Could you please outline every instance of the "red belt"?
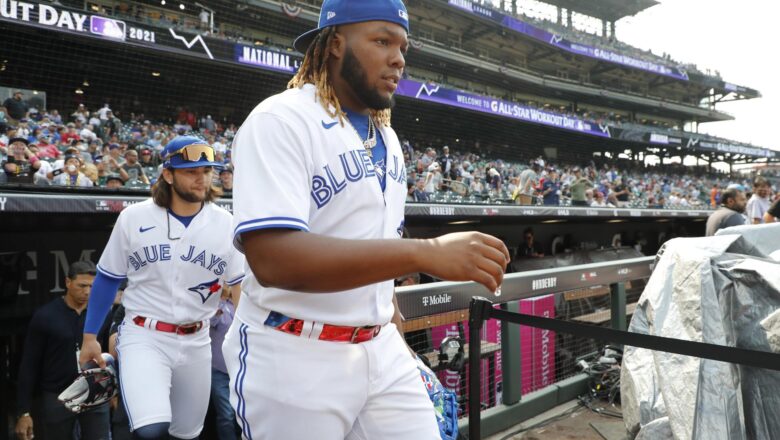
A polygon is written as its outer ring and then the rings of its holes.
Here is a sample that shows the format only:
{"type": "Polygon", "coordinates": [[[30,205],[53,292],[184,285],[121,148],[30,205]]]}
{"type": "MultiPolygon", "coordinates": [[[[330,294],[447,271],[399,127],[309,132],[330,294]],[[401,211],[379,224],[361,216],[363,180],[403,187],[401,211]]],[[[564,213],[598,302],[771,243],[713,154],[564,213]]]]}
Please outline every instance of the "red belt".
{"type": "Polygon", "coordinates": [[[195,333],[203,327],[203,321],[199,322],[179,325],[154,320],[141,316],[135,316],[132,321],[138,325],[144,327],[146,327],[147,320],[151,325],[148,327],[162,332],[175,333],[181,335],[186,335],[195,333]]]}
{"type": "MultiPolygon", "coordinates": [[[[380,325],[356,327],[323,324],[318,340],[338,342],[359,343],[371,340],[378,335],[381,329],[380,325]]],[[[265,324],[280,331],[298,336],[301,335],[305,321],[298,319],[290,318],[277,312],[271,312],[268,318],[266,319],[265,324]]]]}

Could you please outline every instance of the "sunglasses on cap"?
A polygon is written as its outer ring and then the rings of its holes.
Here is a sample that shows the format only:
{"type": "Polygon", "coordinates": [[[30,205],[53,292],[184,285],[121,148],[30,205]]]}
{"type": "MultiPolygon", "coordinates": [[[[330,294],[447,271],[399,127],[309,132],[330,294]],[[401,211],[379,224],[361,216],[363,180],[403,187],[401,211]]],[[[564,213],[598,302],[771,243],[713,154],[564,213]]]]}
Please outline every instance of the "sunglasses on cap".
{"type": "Polygon", "coordinates": [[[205,155],[205,159],[210,162],[214,162],[214,149],[206,144],[191,144],[169,154],[166,158],[166,160],[176,155],[180,155],[184,160],[192,162],[199,162],[205,155]]]}

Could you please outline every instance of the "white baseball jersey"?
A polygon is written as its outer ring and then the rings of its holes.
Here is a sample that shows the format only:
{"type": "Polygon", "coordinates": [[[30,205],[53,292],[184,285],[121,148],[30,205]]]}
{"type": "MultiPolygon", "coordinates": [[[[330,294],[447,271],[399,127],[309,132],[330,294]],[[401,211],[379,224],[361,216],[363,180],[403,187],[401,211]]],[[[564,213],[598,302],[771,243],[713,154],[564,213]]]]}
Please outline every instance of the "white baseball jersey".
{"type": "Polygon", "coordinates": [[[128,316],[138,315],[169,323],[180,324],[206,320],[213,316],[219,302],[222,282],[233,285],[242,281],[244,261],[243,257],[232,245],[231,225],[232,217],[230,213],[213,203],[206,203],[187,228],[166,210],[149,199],[126,208],[121,212],[97,266],[101,273],[115,279],[128,279],[128,285],[121,300],[128,316]]]}
{"type": "MultiPolygon", "coordinates": [[[[357,133],[346,121],[344,127],[328,114],[315,98],[315,86],[305,85],[268,98],[252,111],[238,132],[234,141],[235,182],[233,195],[235,245],[242,250],[240,236],[244,232],[268,228],[288,228],[345,239],[381,239],[398,238],[402,235],[406,192],[406,174],[402,152],[396,133],[386,126],[378,129],[386,147],[386,188],[383,195],[377,175],[380,169],[374,167],[357,133]]],[[[390,321],[394,310],[392,302],[393,280],[344,291],[324,294],[303,293],[262,286],[249,271],[242,288],[252,303],[266,310],[272,310],[294,318],[347,326],[384,324],[390,321]]],[[[263,325],[261,318],[255,314],[241,315],[240,310],[236,313],[248,324],[263,325]]]]}

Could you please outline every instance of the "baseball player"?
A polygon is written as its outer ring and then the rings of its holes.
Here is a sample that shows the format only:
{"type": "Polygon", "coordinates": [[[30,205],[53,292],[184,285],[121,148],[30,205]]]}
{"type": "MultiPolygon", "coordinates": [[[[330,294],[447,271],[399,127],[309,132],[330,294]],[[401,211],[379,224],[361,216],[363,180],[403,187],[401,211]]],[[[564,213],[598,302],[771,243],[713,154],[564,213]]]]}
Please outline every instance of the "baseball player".
{"type": "Polygon", "coordinates": [[[500,284],[510,255],[501,240],[475,232],[453,234],[429,240],[402,240],[407,175],[399,140],[389,124],[395,89],[404,71],[409,16],[402,0],[324,0],[317,28],[296,39],[295,48],[306,54],[300,69],[285,92],[266,99],[250,113],[235,138],[234,243],[245,254],[251,270],[242,286],[243,296],[222,349],[231,379],[231,400],[246,439],[441,439],[433,407],[422,382],[412,353],[399,333],[401,318],[394,300],[393,278],[414,272],[425,272],[446,280],[475,280],[494,292],[500,284]]]}
{"type": "Polygon", "coordinates": [[[98,264],[98,274],[94,284],[85,327],[80,361],[96,360],[102,366],[101,348],[95,337],[109,309],[120,282],[125,279],[129,282],[121,300],[127,314],[118,331],[117,342],[121,389],[134,439],[196,438],[201,431],[209,400],[211,369],[211,356],[208,320],[217,310],[223,282],[231,287],[243,280],[243,258],[232,246],[231,227],[232,215],[213,203],[219,192],[212,187],[212,167],[216,166],[213,149],[198,138],[181,136],[172,140],[163,151],[164,168],[152,191],[152,198],[126,208],[119,216],[98,264]]]}

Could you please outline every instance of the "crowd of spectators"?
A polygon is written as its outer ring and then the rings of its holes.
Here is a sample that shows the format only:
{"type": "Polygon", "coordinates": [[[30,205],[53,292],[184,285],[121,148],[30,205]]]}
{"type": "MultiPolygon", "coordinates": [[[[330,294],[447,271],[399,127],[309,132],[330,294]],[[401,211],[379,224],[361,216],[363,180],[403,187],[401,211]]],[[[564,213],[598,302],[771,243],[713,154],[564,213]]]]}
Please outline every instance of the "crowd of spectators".
{"type": "Polygon", "coordinates": [[[121,120],[107,104],[93,112],[81,103],[71,112],[63,116],[57,110],[41,111],[34,108],[24,108],[23,113],[13,114],[6,109],[9,100],[23,101],[23,94],[17,93],[14,98],[9,98],[0,109],[0,171],[0,183],[63,186],[149,189],[159,175],[162,164],[160,153],[171,139],[180,134],[196,133],[216,149],[215,160],[225,165],[215,176],[215,182],[228,196],[232,191],[232,173],[230,145],[237,129],[233,124],[224,124],[207,115],[199,118],[190,110],[181,108],[173,124],[148,121],[143,114],[131,114],[127,120],[121,120]]]}
{"type": "MultiPolygon", "coordinates": [[[[646,208],[714,208],[718,206],[720,193],[732,185],[751,189],[752,175],[728,175],[709,172],[706,168],[669,165],[649,167],[626,160],[610,160],[596,157],[588,163],[556,163],[541,157],[515,162],[485,156],[476,146],[466,151],[452,151],[446,146],[417,144],[412,140],[402,143],[408,171],[409,202],[433,202],[646,208]]],[[[123,121],[107,104],[92,110],[82,104],[63,114],[56,110],[45,111],[26,107],[23,94],[17,93],[0,107],[0,183],[91,187],[148,189],[158,176],[162,165],[160,154],[168,141],[181,134],[197,134],[214,147],[217,161],[225,165],[215,176],[215,183],[229,196],[232,190],[231,144],[237,130],[236,124],[225,123],[209,115],[198,115],[186,108],[180,108],[172,123],[152,122],[140,114],[130,114],[123,121]]]]}
{"type": "MultiPolygon", "coordinates": [[[[540,156],[525,162],[512,162],[484,157],[471,152],[452,154],[448,146],[444,146],[439,153],[435,147],[415,148],[406,140],[403,147],[408,166],[408,202],[478,203],[565,206],[652,208],[657,209],[714,209],[719,206],[722,192],[730,188],[738,188],[750,194],[754,175],[749,174],[729,175],[710,172],[704,167],[688,167],[677,164],[649,167],[626,160],[612,160],[595,158],[588,163],[554,163],[540,156]]],[[[766,181],[767,198],[776,193],[770,181],[766,181]]]]}

